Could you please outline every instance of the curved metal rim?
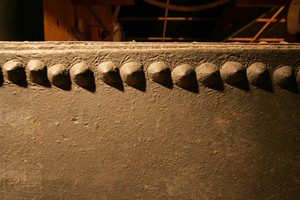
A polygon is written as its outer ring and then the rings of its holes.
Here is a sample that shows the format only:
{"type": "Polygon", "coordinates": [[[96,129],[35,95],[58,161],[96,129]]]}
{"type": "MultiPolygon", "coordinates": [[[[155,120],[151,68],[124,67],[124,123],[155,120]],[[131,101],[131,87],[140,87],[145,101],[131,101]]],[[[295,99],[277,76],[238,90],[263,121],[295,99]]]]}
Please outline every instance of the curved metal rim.
{"type": "Polygon", "coordinates": [[[181,6],[169,4],[163,3],[156,0],[143,0],[146,2],[153,5],[164,8],[168,8],[169,10],[180,11],[187,12],[191,12],[203,10],[219,6],[229,2],[231,0],[218,0],[214,2],[201,5],[191,6],[181,6]]]}

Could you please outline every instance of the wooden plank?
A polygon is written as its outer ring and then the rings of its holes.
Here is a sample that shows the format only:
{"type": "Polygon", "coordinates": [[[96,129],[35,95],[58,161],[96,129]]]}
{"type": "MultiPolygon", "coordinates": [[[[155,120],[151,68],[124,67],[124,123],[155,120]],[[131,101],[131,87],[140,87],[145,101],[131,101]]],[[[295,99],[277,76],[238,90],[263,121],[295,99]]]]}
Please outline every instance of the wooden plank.
{"type": "Polygon", "coordinates": [[[177,37],[179,38],[171,37],[129,37],[125,39],[128,41],[135,40],[139,41],[143,40],[141,41],[158,41],[162,40],[175,41],[204,41],[208,39],[204,38],[191,38],[177,37]]]}
{"type": "Polygon", "coordinates": [[[72,36],[72,32],[71,28],[75,26],[74,6],[72,4],[69,0],[44,0],[43,2],[44,18],[44,31],[45,41],[68,41],[77,40],[72,36]]]}
{"type": "MultiPolygon", "coordinates": [[[[66,41],[87,40],[98,41],[103,39],[99,33],[102,33],[102,29],[98,23],[95,19],[89,12],[85,5],[77,6],[73,5],[70,0],[44,0],[44,23],[45,41],[66,41]],[[79,25],[80,27],[83,30],[79,30],[79,25]]],[[[103,21],[103,22],[110,32],[112,32],[112,16],[111,7],[107,5],[99,6],[92,6],[99,15],[103,21]]],[[[105,40],[113,40],[110,36],[105,38],[105,40]]]]}
{"type": "Polygon", "coordinates": [[[283,6],[278,9],[278,10],[272,17],[259,31],[250,42],[251,43],[256,41],[267,27],[268,27],[272,20],[276,19],[277,16],[283,11],[285,7],[283,6]]]}
{"type": "MultiPolygon", "coordinates": [[[[262,18],[261,19],[257,19],[256,22],[270,22],[268,21],[274,22],[278,22],[278,20],[277,19],[269,20],[271,19],[262,18]]],[[[286,19],[280,19],[279,23],[280,22],[281,23],[285,23],[286,21],[286,19]]]]}
{"type": "MultiPolygon", "coordinates": [[[[259,38],[258,41],[273,42],[277,42],[284,41],[284,38],[259,38]]],[[[250,42],[250,41],[254,39],[252,38],[228,38],[227,41],[238,41],[243,42],[241,41],[246,42],[250,42]]]]}
{"type": "MultiPolygon", "coordinates": [[[[166,41],[165,40],[166,31],[167,25],[167,19],[166,19],[168,16],[168,10],[169,10],[167,6],[165,10],[165,15],[164,19],[165,17],[164,22],[163,33],[163,37],[162,42],[166,41]]],[[[170,0],[167,0],[166,6],[167,4],[168,7],[169,4],[170,0]]]]}
{"type": "MultiPolygon", "coordinates": [[[[166,19],[163,17],[121,17],[123,18],[118,18],[117,21],[163,21],[166,19]]],[[[216,21],[219,19],[217,18],[204,18],[186,17],[167,17],[166,20],[171,21],[216,21]]]]}
{"type": "MultiPolygon", "coordinates": [[[[76,10],[77,19],[80,20],[83,26],[84,30],[84,36],[81,40],[99,41],[103,39],[99,34],[99,30],[101,34],[103,30],[103,29],[96,20],[91,13],[90,13],[85,5],[81,5],[79,6],[75,6],[76,10]]],[[[109,32],[112,32],[113,28],[113,24],[112,23],[113,17],[110,6],[104,5],[102,6],[93,6],[94,9],[97,13],[107,28],[109,32]]],[[[108,41],[112,40],[111,36],[104,39],[106,40],[109,40],[108,41]]]]}
{"type": "MultiPolygon", "coordinates": [[[[266,14],[266,8],[261,8],[253,9],[251,10],[256,10],[255,14],[247,20],[240,24],[241,25],[236,25],[236,27],[232,33],[223,40],[223,42],[228,41],[229,38],[232,38],[257,22],[257,19],[264,18],[268,13],[273,12],[276,8],[277,7],[272,7],[266,14]],[[261,13],[261,14],[259,17],[258,14],[261,13]],[[256,12],[258,11],[259,9],[259,12],[256,12]],[[250,20],[252,21],[247,21],[250,20]]],[[[268,7],[267,9],[269,9],[268,7]]]]}
{"type": "Polygon", "coordinates": [[[236,0],[236,6],[239,7],[270,7],[279,6],[283,6],[289,3],[290,0],[236,0]]]}
{"type": "Polygon", "coordinates": [[[136,0],[72,0],[73,4],[76,5],[134,5],[135,1],[136,0]]]}

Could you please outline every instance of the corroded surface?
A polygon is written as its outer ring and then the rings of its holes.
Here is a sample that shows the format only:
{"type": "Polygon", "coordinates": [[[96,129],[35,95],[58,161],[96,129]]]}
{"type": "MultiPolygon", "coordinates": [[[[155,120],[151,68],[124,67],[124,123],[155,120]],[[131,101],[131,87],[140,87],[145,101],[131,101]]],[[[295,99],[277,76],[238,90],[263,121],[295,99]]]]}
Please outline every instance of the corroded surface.
{"type": "Polygon", "coordinates": [[[297,199],[300,194],[300,125],[299,64],[300,46],[280,44],[276,45],[265,45],[180,43],[174,44],[146,43],[1,43],[0,54],[0,139],[1,166],[0,199],[7,199],[208,199],[297,199]],[[235,62],[239,66],[238,75],[230,76],[242,80],[236,82],[226,81],[231,72],[230,62],[235,62]],[[188,72],[195,77],[186,79],[173,69],[189,64],[188,72]],[[220,75],[224,72],[226,76],[219,76],[218,70],[226,69],[220,75]],[[185,84],[177,84],[176,80],[184,80],[185,84]]]}

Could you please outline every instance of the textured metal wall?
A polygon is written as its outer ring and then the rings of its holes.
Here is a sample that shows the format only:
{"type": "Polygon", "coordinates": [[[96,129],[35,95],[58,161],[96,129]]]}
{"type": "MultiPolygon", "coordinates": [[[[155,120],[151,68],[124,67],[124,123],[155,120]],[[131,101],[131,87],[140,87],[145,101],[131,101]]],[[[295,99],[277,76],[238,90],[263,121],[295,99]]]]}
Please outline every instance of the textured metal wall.
{"type": "Polygon", "coordinates": [[[2,70],[0,74],[0,160],[0,199],[297,199],[300,195],[300,97],[298,91],[300,81],[299,63],[300,45],[289,44],[265,45],[230,44],[174,43],[164,44],[156,43],[0,43],[0,64],[2,70]]]}

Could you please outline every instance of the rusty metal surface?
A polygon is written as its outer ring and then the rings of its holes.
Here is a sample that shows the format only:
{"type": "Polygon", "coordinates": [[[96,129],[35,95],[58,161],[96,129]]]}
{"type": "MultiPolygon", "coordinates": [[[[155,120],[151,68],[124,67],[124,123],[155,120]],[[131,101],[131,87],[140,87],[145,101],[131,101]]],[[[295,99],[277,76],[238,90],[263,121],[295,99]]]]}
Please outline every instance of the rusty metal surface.
{"type": "Polygon", "coordinates": [[[0,45],[0,148],[0,199],[297,199],[300,195],[300,99],[298,90],[300,82],[299,63],[300,45],[290,44],[264,45],[181,43],[69,43],[65,42],[25,43],[2,43],[0,45]]]}

